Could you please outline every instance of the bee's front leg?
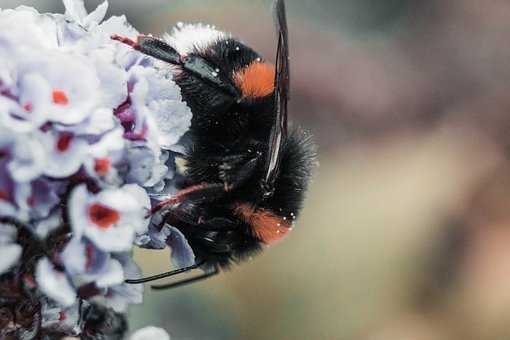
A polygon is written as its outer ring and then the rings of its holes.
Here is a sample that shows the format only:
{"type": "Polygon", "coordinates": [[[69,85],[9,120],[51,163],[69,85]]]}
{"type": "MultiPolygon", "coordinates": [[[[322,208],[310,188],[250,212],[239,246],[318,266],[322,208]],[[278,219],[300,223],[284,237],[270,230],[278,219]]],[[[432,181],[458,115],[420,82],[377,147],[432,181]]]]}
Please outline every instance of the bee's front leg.
{"type": "Polygon", "coordinates": [[[225,191],[228,192],[242,185],[254,175],[259,159],[259,157],[255,157],[247,160],[240,164],[232,162],[232,156],[228,156],[229,158],[219,164],[218,168],[219,178],[223,182],[225,191]]]}

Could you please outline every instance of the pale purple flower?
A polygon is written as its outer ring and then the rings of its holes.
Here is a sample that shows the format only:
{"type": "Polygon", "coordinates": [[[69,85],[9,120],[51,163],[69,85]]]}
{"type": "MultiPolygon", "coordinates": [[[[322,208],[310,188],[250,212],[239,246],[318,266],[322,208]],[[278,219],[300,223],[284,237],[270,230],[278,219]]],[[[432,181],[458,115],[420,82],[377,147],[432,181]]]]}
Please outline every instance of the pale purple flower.
{"type": "MultiPolygon", "coordinates": [[[[42,100],[46,101],[47,109],[47,120],[53,122],[65,124],[74,124],[79,123],[86,119],[98,107],[101,96],[97,89],[100,88],[100,82],[95,70],[85,57],[78,55],[73,55],[55,51],[50,52],[48,51],[34,55],[27,55],[18,63],[17,72],[20,74],[31,74],[41,76],[45,81],[41,86],[41,93],[34,93],[35,96],[42,96],[42,100]]],[[[28,98],[24,105],[33,105],[33,101],[37,98],[28,98]]]]}
{"type": "Polygon", "coordinates": [[[95,282],[95,285],[99,288],[104,288],[124,282],[124,275],[122,265],[108,253],[99,249],[91,242],[87,240],[82,240],[74,238],[69,241],[61,255],[61,259],[68,274],[76,281],[83,283],[95,282]]]}
{"type": "Polygon", "coordinates": [[[33,8],[25,6],[21,6],[15,9],[8,9],[0,10],[0,32],[8,33],[9,37],[14,41],[33,47],[32,52],[36,49],[50,49],[57,48],[58,44],[57,24],[51,16],[42,15],[33,8]],[[22,23],[22,29],[18,29],[22,23]]]}
{"type": "Polygon", "coordinates": [[[156,186],[160,186],[167,175],[169,170],[165,163],[167,156],[161,152],[157,158],[150,148],[143,146],[133,147],[128,150],[127,158],[129,165],[129,171],[126,176],[126,180],[131,183],[136,183],[147,188],[156,186]]]}
{"type": "MultiPolygon", "coordinates": [[[[28,289],[41,306],[40,324],[41,330],[75,336],[88,332],[86,316],[93,306],[125,314],[129,305],[143,302],[143,285],[126,285],[125,279],[141,278],[141,271],[131,258],[134,244],[149,248],[171,248],[173,265],[180,267],[194,264],[194,254],[183,234],[177,229],[163,223],[160,215],[150,216],[151,199],[164,199],[174,191],[175,153],[183,150],[181,139],[191,125],[191,111],[182,98],[180,89],[172,79],[175,70],[112,39],[111,34],[119,34],[135,39],[139,32],[127,22],[125,16],[105,18],[108,6],[106,0],[90,13],[86,11],[83,0],[63,0],[66,9],[64,14],[42,14],[32,8],[23,6],[13,9],[0,9],[0,157],[0,218],[10,218],[25,225],[26,242],[36,242],[34,249],[41,249],[32,266],[20,266],[24,253],[21,245],[17,243],[17,229],[9,224],[0,224],[0,273],[12,273],[1,278],[22,277],[23,289],[28,289]]],[[[168,339],[168,334],[152,329],[146,329],[135,334],[133,339],[155,338],[168,339]]]]}
{"type": "Polygon", "coordinates": [[[25,183],[30,181],[36,178],[42,174],[46,163],[46,158],[41,140],[36,137],[41,135],[37,132],[34,134],[17,133],[4,126],[0,125],[0,168],[4,163],[10,177],[15,181],[25,183]]]}
{"type": "Polygon", "coordinates": [[[29,211],[29,214],[32,219],[38,220],[47,218],[52,210],[60,203],[60,196],[57,194],[61,187],[61,183],[51,181],[45,178],[38,178],[30,183],[30,194],[25,201],[22,207],[29,211]]]}
{"type": "Polygon", "coordinates": [[[138,239],[139,245],[144,248],[155,249],[163,249],[168,246],[171,250],[171,263],[177,268],[181,268],[193,265],[195,262],[195,256],[192,249],[184,235],[178,229],[167,224],[166,224],[161,228],[151,225],[147,234],[146,237],[141,237],[138,239]]]}
{"type": "MultiPolygon", "coordinates": [[[[113,309],[117,312],[121,313],[125,313],[130,304],[141,304],[143,300],[143,284],[131,284],[121,283],[108,288],[105,294],[95,297],[93,300],[113,309]]],[[[137,279],[141,277],[141,272],[138,266],[134,262],[129,253],[120,253],[115,255],[116,259],[121,263],[123,268],[125,277],[131,279],[137,279]]]]}
{"type": "Polygon", "coordinates": [[[4,273],[10,268],[17,263],[20,257],[22,252],[22,248],[19,244],[15,243],[17,235],[16,229],[12,226],[5,224],[0,224],[0,247],[1,251],[0,264],[0,274],[4,273]]]}
{"type": "Polygon", "coordinates": [[[85,161],[88,150],[88,144],[85,139],[71,132],[52,129],[41,135],[41,139],[44,140],[45,151],[48,161],[43,171],[46,176],[57,178],[67,177],[77,172],[85,161]]]}
{"type": "Polygon", "coordinates": [[[131,185],[127,185],[118,189],[106,189],[96,194],[89,193],[83,184],[74,189],[70,199],[69,210],[73,230],[76,237],[85,237],[89,239],[99,248],[106,251],[112,251],[117,252],[130,250],[136,233],[141,233],[146,226],[145,216],[148,208],[143,206],[147,201],[140,192],[131,185]],[[132,193],[136,190],[137,194],[132,193]]]}
{"type": "Polygon", "coordinates": [[[46,258],[42,258],[38,263],[35,274],[37,284],[39,289],[50,298],[54,300],[61,305],[65,307],[73,305],[76,301],[77,298],[75,290],[65,273],[55,269],[50,261],[46,258]]]}
{"type": "Polygon", "coordinates": [[[92,28],[98,25],[104,18],[106,14],[108,7],[108,3],[109,2],[105,1],[96,8],[93,12],[89,13],[85,10],[84,0],[63,0],[66,10],[65,14],[65,18],[81,26],[86,29],[92,28]]]}

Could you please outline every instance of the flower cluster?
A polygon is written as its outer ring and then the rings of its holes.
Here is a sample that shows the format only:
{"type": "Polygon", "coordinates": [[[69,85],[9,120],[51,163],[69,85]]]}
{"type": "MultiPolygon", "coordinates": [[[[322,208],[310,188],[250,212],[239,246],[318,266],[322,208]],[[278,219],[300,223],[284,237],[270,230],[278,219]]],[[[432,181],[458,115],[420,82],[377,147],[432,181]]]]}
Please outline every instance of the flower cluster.
{"type": "Polygon", "coordinates": [[[26,339],[47,334],[79,335],[93,339],[96,333],[111,334],[112,338],[125,331],[125,314],[128,304],[142,302],[142,285],[125,285],[125,278],[140,278],[140,271],[130,256],[134,244],[160,248],[174,244],[177,263],[193,261],[193,255],[181,233],[168,226],[156,231],[147,216],[152,200],[173,190],[174,152],[183,148],[178,143],[191,124],[191,111],[182,100],[179,87],[172,81],[171,70],[158,67],[151,59],[109,38],[115,33],[134,38],[139,34],[122,16],[104,20],[108,5],[106,1],[89,14],[85,9],[83,0],[64,0],[66,14],[41,14],[32,8],[0,9],[0,309],[0,338],[9,335],[26,339]]]}

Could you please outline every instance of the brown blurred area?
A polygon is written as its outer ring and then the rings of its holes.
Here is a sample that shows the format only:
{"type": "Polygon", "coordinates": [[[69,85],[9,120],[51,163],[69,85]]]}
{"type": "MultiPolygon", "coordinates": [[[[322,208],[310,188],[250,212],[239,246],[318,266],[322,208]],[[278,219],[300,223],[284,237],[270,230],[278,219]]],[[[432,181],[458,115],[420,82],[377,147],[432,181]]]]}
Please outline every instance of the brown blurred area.
{"type": "MultiPolygon", "coordinates": [[[[254,339],[425,340],[510,340],[510,44],[510,1],[442,0],[288,0],[292,58],[292,121],[312,131],[320,147],[320,163],[298,226],[288,239],[250,261],[212,279],[193,286],[165,292],[146,292],[146,303],[131,312],[131,327],[153,324],[165,327],[175,339],[254,339]]],[[[125,13],[141,32],[159,34],[178,21],[206,22],[231,31],[272,60],[275,46],[268,1],[153,0],[147,1],[111,0],[111,14],[125,13]]],[[[137,257],[146,275],[168,270],[168,253],[138,252],[137,257]]],[[[0,0],[0,8],[24,3],[45,10],[63,8],[57,0],[0,0]]],[[[85,1],[91,8],[100,1],[85,1]]]]}

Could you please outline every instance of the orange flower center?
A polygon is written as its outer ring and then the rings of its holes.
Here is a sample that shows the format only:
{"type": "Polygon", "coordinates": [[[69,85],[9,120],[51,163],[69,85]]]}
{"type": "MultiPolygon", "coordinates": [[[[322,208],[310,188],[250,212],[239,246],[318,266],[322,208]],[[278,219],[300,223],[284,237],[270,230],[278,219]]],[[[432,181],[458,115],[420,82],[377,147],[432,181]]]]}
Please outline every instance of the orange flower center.
{"type": "Polygon", "coordinates": [[[118,211],[103,205],[95,203],[89,207],[89,216],[92,222],[102,229],[107,229],[117,222],[120,218],[118,211]]]}
{"type": "Polygon", "coordinates": [[[56,89],[53,92],[53,102],[58,105],[67,105],[69,102],[69,100],[67,96],[64,91],[56,89]]]}
{"type": "Polygon", "coordinates": [[[101,176],[102,176],[106,175],[109,171],[111,167],[111,162],[109,158],[98,158],[94,160],[94,169],[97,174],[101,176]]]}

